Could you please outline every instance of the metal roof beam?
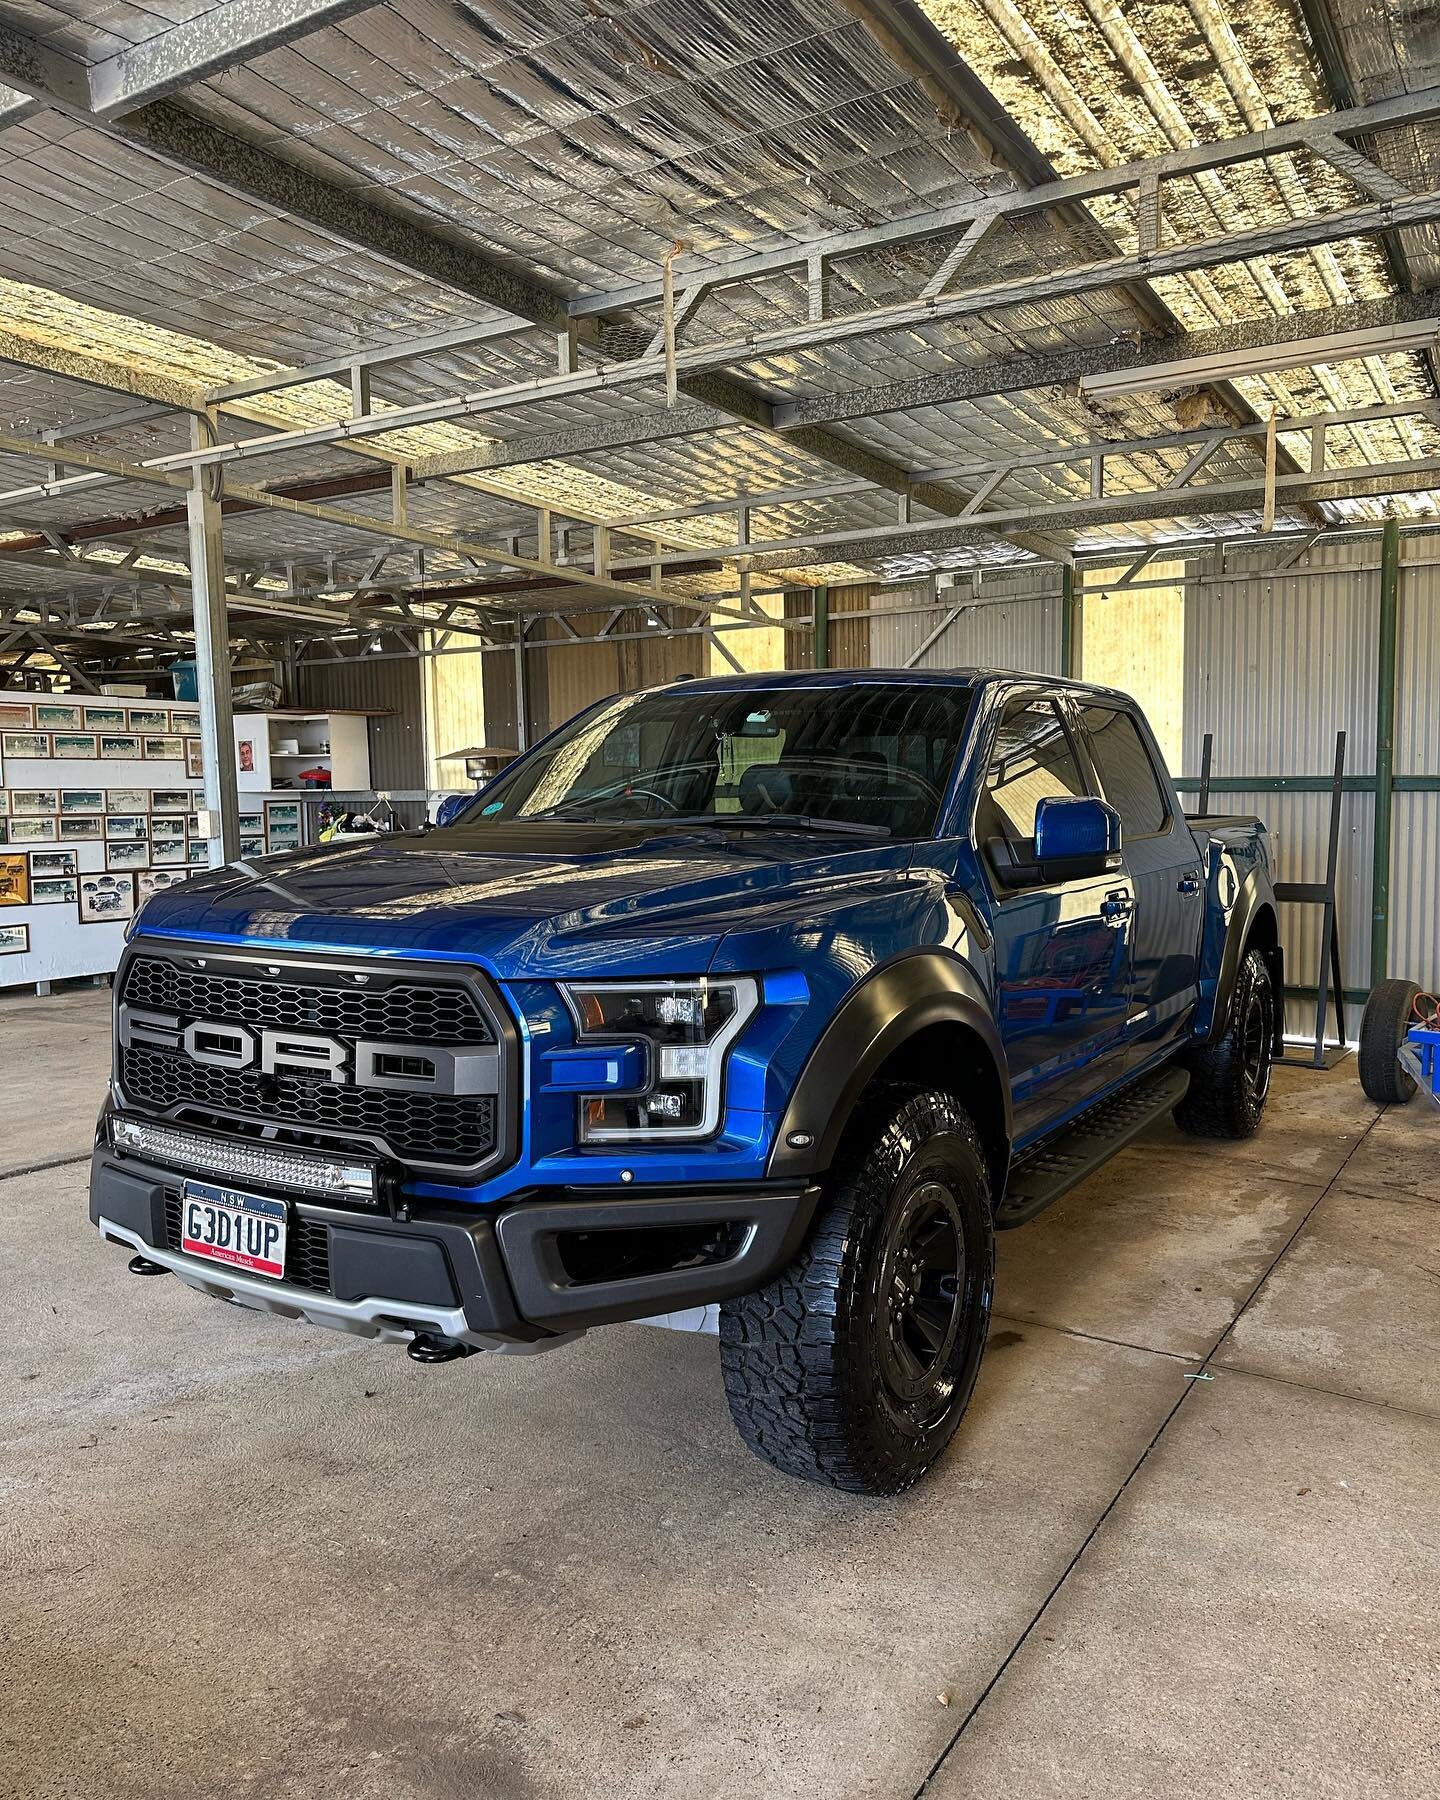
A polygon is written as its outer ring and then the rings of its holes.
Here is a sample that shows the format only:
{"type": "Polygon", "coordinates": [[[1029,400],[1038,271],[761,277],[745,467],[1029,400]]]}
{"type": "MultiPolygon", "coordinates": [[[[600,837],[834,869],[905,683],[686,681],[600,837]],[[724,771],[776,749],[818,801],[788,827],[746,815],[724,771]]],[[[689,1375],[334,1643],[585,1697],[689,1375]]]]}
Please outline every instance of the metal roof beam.
{"type": "MultiPolygon", "coordinates": [[[[1091,171],[999,194],[986,195],[858,231],[844,232],[745,256],[719,266],[692,258],[676,258],[673,280],[682,287],[703,280],[716,289],[791,270],[817,257],[832,261],[963,231],[981,217],[1014,218],[1123,193],[1154,181],[1164,182],[1292,151],[1319,150],[1331,141],[1440,118],[1440,86],[1433,86],[1370,105],[1274,126],[1262,131],[1171,150],[1153,158],[1091,171]]],[[[657,280],[579,296],[570,305],[576,317],[659,303],[663,285],[657,280]]]]}
{"type": "MultiPolygon", "coordinates": [[[[1264,479],[1251,478],[1174,488],[1169,486],[1108,497],[1019,504],[977,516],[990,531],[1042,526],[1048,531],[1082,532],[1088,529],[1261,510],[1267,493],[1264,479]]],[[[954,522],[946,520],[893,527],[862,527],[752,543],[743,547],[757,573],[845,558],[868,562],[901,556],[926,556],[952,549],[976,547],[986,540],[976,521],[954,522]]],[[[1356,468],[1276,475],[1275,490],[1279,505],[1378,498],[1440,487],[1440,456],[1356,468]]],[[[711,550],[710,555],[730,556],[739,553],[734,547],[711,550]]],[[[683,571],[688,553],[670,559],[683,571]]]]}
{"type": "Polygon", "coordinates": [[[230,0],[89,67],[89,105],[102,118],[156,100],[184,86],[210,78],[252,58],[373,6],[377,0],[230,0]]]}
{"type": "Polygon", "coordinates": [[[1440,317],[1440,289],[1295,313],[1287,317],[1243,321],[1209,329],[1074,348],[1052,353],[986,361],[912,379],[776,404],[776,426],[785,432],[802,426],[861,419],[1038,388],[1070,386],[1087,377],[1316,339],[1440,317]]]}
{"type": "MultiPolygon", "coordinates": [[[[1102,289],[1121,279],[1117,266],[1142,260],[1124,257],[1006,281],[960,295],[896,304],[813,324],[784,323],[771,330],[678,350],[677,359],[687,372],[715,371],[728,365],[961,316],[1102,289]]],[[[157,469],[231,462],[324,444],[339,445],[411,426],[467,417],[486,417],[522,406],[643,383],[663,374],[663,359],[645,357],[621,364],[515,383],[395,408],[381,417],[364,416],[149,460],[145,467],[157,469]]],[[[1404,203],[1359,206],[1243,230],[1173,248],[1150,260],[1168,273],[1216,266],[1274,252],[1334,242],[1389,226],[1440,220],[1440,190],[1433,190],[1404,203]]],[[[1214,350],[1225,333],[1253,334],[1264,344],[1291,322],[1275,321],[1190,335],[1214,350]]],[[[776,422],[784,421],[789,442],[806,445],[798,430],[809,422],[793,403],[771,409],[776,422]]],[[[1153,363],[1156,349],[1151,343],[1138,360],[1153,363]]],[[[1368,307],[1339,310],[1342,315],[1372,314],[1368,307]]],[[[1411,304],[1418,296],[1379,304],[1399,307],[1411,304]]],[[[1112,358],[1113,346],[1096,354],[1112,358]]]]}

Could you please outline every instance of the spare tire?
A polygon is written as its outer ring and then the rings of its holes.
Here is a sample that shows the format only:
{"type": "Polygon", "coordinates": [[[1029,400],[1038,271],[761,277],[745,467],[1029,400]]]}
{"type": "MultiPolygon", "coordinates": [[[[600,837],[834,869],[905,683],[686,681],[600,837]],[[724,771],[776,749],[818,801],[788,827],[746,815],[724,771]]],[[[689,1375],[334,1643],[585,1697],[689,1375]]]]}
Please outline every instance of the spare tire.
{"type": "Polygon", "coordinates": [[[1397,1052],[1414,1020],[1412,1004],[1421,990],[1414,982],[1391,978],[1378,983],[1369,997],[1361,1023],[1358,1060],[1361,1085],[1368,1098],[1382,1104],[1405,1104],[1416,1093],[1416,1082],[1398,1062],[1397,1052]]]}

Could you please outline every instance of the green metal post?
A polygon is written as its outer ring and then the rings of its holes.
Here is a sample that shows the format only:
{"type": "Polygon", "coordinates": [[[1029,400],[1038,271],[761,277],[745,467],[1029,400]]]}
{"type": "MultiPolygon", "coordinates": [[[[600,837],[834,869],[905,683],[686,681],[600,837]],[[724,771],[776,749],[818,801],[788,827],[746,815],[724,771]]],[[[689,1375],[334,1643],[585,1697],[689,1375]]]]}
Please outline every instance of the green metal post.
{"type": "Polygon", "coordinates": [[[813,595],[813,666],[817,669],[829,668],[829,607],[828,586],[823,585],[816,588],[813,595]]]}
{"type": "Polygon", "coordinates": [[[1371,985],[1386,978],[1388,961],[1394,778],[1394,729],[1396,696],[1399,583],[1399,520],[1391,517],[1383,525],[1381,555],[1375,774],[1374,860],[1372,884],[1371,985]]]}
{"type": "Polygon", "coordinates": [[[1062,607],[1061,630],[1061,676],[1073,679],[1078,673],[1076,651],[1076,630],[1078,602],[1075,592],[1075,571],[1072,564],[1061,564],[1061,599],[1062,607]]]}

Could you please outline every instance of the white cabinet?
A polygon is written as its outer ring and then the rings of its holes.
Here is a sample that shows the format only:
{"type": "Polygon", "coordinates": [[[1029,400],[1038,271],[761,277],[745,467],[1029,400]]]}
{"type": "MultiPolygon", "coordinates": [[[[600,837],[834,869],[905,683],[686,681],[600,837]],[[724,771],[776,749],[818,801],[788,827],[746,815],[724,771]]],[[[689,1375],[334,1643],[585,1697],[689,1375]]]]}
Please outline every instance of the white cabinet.
{"type": "Polygon", "coordinates": [[[358,712],[315,713],[287,710],[237,715],[234,719],[238,786],[241,792],[270,792],[282,787],[303,790],[302,774],[318,767],[329,770],[331,789],[338,793],[365,793],[371,788],[367,722],[370,715],[358,712]]]}

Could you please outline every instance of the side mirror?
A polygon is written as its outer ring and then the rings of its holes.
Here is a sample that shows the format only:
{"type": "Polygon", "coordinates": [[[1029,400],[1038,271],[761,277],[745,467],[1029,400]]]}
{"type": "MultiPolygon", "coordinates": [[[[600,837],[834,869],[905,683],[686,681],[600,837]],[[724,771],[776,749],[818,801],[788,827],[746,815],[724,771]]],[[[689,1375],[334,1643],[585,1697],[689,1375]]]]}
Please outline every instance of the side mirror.
{"type": "Polygon", "coordinates": [[[1036,806],[1034,843],[1036,863],[1041,866],[1046,880],[1083,878],[1103,874],[1118,866],[1121,846],[1121,821],[1115,809],[1101,799],[1083,797],[1043,798],[1036,806]]]}
{"type": "Polygon", "coordinates": [[[446,797],[438,805],[434,821],[436,827],[447,825],[453,821],[476,796],[472,793],[457,793],[446,797]]]}

